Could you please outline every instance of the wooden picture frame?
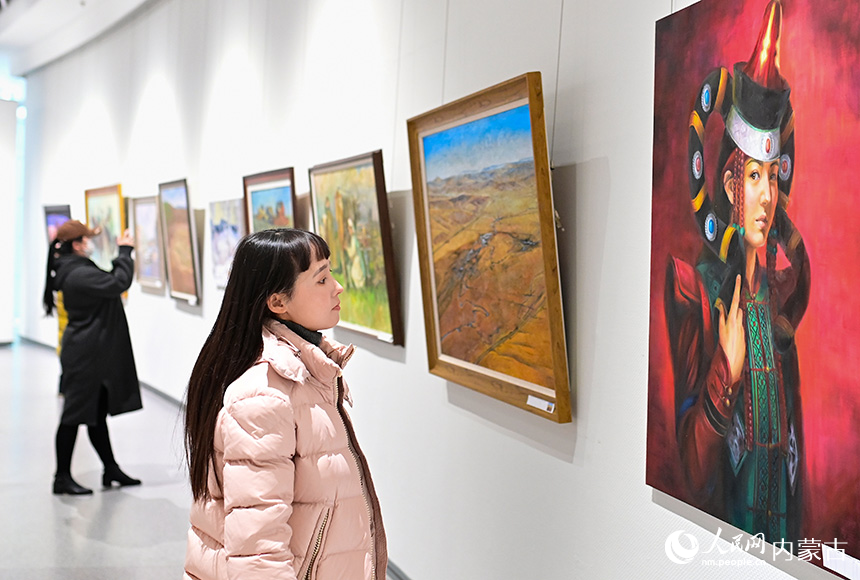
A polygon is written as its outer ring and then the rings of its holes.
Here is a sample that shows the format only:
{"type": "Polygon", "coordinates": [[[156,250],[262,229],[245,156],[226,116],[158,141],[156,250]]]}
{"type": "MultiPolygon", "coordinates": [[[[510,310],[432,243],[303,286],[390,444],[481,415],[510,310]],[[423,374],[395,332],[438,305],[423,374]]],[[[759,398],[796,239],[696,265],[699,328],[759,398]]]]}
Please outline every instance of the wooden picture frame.
{"type": "Polygon", "coordinates": [[[292,167],[288,167],[243,177],[244,201],[247,229],[248,233],[255,233],[262,230],[280,227],[296,227],[296,212],[297,202],[295,188],[294,171],[292,167]]]}
{"type": "Polygon", "coordinates": [[[100,233],[92,238],[94,249],[90,259],[103,270],[110,272],[113,268],[112,262],[119,254],[117,239],[126,228],[125,205],[123,201],[120,184],[98,188],[85,190],[85,205],[87,225],[92,229],[99,228],[100,233]]]}
{"type": "Polygon", "coordinates": [[[56,237],[56,232],[59,227],[71,218],[71,209],[69,205],[50,205],[43,206],[45,218],[46,233],[50,244],[56,237]]]}
{"type": "Polygon", "coordinates": [[[131,211],[133,222],[135,246],[135,272],[138,283],[143,287],[161,290],[165,287],[165,257],[158,196],[131,198],[131,211]]]}
{"type": "Polygon", "coordinates": [[[540,73],[530,72],[407,120],[417,236],[430,372],[559,423],[571,421],[569,375],[540,73]]]}
{"type": "Polygon", "coordinates": [[[381,149],[373,152],[310,167],[309,172],[311,212],[315,231],[327,241],[331,250],[332,274],[345,289],[341,296],[341,317],[338,326],[366,334],[395,345],[404,345],[404,337],[399,286],[394,256],[381,149]]]}
{"type": "Polygon", "coordinates": [[[183,179],[159,184],[159,204],[164,240],[164,251],[169,291],[172,297],[185,300],[192,305],[197,305],[200,298],[199,270],[195,226],[186,180],[183,179]]]}

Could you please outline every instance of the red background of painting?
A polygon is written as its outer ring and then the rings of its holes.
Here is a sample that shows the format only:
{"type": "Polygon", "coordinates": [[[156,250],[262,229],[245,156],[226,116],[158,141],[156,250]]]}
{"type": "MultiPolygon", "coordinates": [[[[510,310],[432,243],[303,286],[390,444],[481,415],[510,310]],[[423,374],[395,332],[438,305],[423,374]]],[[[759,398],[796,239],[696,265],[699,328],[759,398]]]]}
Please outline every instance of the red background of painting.
{"type": "MultiPolygon", "coordinates": [[[[790,86],[796,124],[795,176],[788,213],[803,236],[810,257],[812,280],[810,305],[796,333],[800,365],[805,444],[804,537],[831,542],[837,537],[849,554],[860,558],[860,290],[853,285],[860,280],[860,214],[851,203],[860,202],[860,194],[854,193],[860,170],[860,3],[813,0],[784,0],[780,70],[790,86]]],[[[672,370],[663,304],[666,265],[670,253],[694,265],[702,244],[692,216],[687,169],[688,120],[699,87],[711,69],[748,60],[755,43],[766,4],[764,0],[704,0],[657,23],[656,45],[650,337],[649,362],[647,484],[690,503],[679,462],[675,434],[672,370]]],[[[718,135],[724,130],[718,116],[711,115],[705,153],[708,190],[712,189],[718,135]]]]}

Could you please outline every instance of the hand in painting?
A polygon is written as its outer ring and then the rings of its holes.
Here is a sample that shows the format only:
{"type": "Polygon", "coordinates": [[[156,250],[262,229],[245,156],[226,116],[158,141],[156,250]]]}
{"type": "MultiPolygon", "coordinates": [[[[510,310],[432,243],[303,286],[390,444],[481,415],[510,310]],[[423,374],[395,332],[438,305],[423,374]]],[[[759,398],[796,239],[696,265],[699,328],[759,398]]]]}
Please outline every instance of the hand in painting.
{"type": "Polygon", "coordinates": [[[743,311],[739,306],[741,282],[741,276],[737,275],[731,306],[727,314],[724,303],[720,303],[719,342],[728,360],[731,385],[737,383],[740,379],[743,368],[746,351],[745,334],[743,323],[743,311]]]}
{"type": "Polygon", "coordinates": [[[126,229],[122,234],[122,235],[117,238],[117,244],[120,246],[127,246],[134,247],[134,239],[130,229],[126,229]]]}

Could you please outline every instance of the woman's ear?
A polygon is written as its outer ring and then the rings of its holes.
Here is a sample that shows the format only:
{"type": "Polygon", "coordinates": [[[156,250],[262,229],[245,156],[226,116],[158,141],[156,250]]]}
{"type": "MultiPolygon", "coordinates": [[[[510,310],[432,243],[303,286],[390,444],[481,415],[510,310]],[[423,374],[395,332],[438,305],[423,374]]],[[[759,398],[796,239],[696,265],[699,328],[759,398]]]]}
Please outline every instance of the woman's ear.
{"type": "Polygon", "coordinates": [[[733,176],[731,171],[727,170],[724,174],[723,179],[723,183],[725,192],[728,198],[730,203],[734,204],[734,197],[733,176]]]}
{"type": "Polygon", "coordinates": [[[285,293],[274,293],[269,296],[267,300],[267,305],[269,309],[273,314],[280,315],[284,314],[287,310],[287,304],[288,300],[285,293]]]}

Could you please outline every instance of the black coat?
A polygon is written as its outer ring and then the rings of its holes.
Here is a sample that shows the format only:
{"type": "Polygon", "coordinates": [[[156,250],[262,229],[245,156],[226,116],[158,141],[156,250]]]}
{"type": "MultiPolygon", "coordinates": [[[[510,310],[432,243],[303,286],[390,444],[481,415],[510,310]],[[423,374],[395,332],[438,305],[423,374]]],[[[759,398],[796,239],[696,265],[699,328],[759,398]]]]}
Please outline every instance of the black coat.
{"type": "Polygon", "coordinates": [[[108,413],[115,415],[142,408],[140,391],[128,327],[121,296],[130,287],[133,276],[133,264],[130,247],[122,246],[110,272],[103,271],[88,258],[74,254],[62,256],[56,262],[54,288],[63,292],[64,305],[68,313],[68,324],[63,335],[60,359],[62,368],[61,389],[65,397],[61,423],[69,425],[83,424],[94,425],[97,421],[99,392],[103,384],[108,390],[108,413]]]}

